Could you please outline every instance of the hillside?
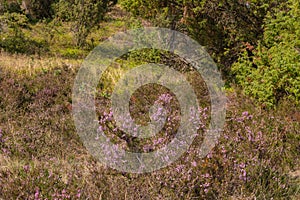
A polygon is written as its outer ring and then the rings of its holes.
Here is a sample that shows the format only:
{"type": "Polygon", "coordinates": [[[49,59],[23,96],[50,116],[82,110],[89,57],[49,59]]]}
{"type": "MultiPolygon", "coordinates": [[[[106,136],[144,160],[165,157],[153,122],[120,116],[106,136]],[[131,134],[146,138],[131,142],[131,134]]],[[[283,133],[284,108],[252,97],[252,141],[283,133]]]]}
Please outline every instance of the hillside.
{"type": "MultiPolygon", "coordinates": [[[[153,26],[168,27],[169,24],[159,24],[153,16],[164,9],[153,3],[153,8],[145,5],[131,4],[134,0],[127,0],[110,7],[83,40],[79,40],[71,29],[75,26],[73,20],[46,19],[48,18],[31,20],[20,12],[1,12],[1,23],[13,23],[4,27],[0,34],[0,199],[202,199],[300,199],[300,151],[299,62],[299,56],[293,47],[298,48],[299,21],[291,21],[295,29],[281,22],[279,15],[273,18],[272,14],[262,21],[268,28],[261,33],[259,43],[253,35],[242,43],[237,37],[243,37],[243,32],[236,33],[228,27],[230,36],[226,37],[229,46],[210,41],[203,45],[217,64],[225,83],[222,89],[226,95],[226,116],[223,129],[216,145],[205,157],[199,158],[197,148],[203,143],[203,135],[209,127],[211,106],[208,89],[203,77],[184,60],[173,54],[162,51],[147,49],[131,52],[119,58],[105,71],[94,92],[96,112],[99,125],[114,143],[129,151],[147,153],[161,148],[173,139],[179,123],[177,117],[181,115],[179,101],[169,89],[159,85],[144,85],[132,94],[129,105],[132,117],[140,126],[151,122],[151,106],[157,103],[171,110],[168,115],[171,119],[154,138],[142,139],[128,136],[116,128],[116,123],[110,114],[110,110],[113,88],[124,74],[135,67],[147,63],[158,63],[168,65],[182,73],[196,91],[200,107],[197,111],[201,119],[201,128],[197,129],[197,136],[188,150],[180,158],[164,168],[148,173],[131,173],[110,168],[102,163],[89,152],[74,123],[74,101],[73,96],[75,79],[85,59],[93,49],[114,34],[136,28],[153,26]],[[282,27],[279,32],[269,30],[277,24],[282,27]],[[267,72],[273,70],[279,73],[271,77],[267,72]],[[223,51],[228,47],[233,47],[230,51],[223,51]],[[274,56],[283,55],[280,59],[274,56]],[[235,37],[234,41],[228,39],[235,37]],[[283,60],[284,64],[279,64],[283,60]]],[[[178,23],[178,31],[189,35],[199,42],[204,38],[195,38],[203,30],[182,26],[182,16],[175,15],[181,9],[179,5],[172,11],[178,23]]],[[[289,13],[299,19],[299,6],[296,1],[291,1],[294,6],[289,13]]],[[[193,20],[199,19],[193,13],[193,20]]],[[[18,1],[4,1],[8,3],[18,1]]],[[[292,18],[285,16],[287,20],[292,18]]]]}

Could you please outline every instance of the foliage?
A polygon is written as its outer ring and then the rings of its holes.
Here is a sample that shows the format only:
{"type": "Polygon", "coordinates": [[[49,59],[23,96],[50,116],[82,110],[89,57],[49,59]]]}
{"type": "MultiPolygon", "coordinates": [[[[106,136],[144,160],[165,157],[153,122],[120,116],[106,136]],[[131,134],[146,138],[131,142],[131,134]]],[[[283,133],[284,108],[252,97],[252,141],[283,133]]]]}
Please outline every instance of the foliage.
{"type": "Polygon", "coordinates": [[[82,58],[86,57],[86,52],[83,51],[83,50],[71,48],[67,48],[67,49],[60,50],[60,52],[61,56],[67,58],[71,58],[75,59],[82,58]]]}
{"type": "Polygon", "coordinates": [[[12,13],[7,12],[0,16],[0,48],[4,49],[6,51],[13,53],[23,53],[30,54],[41,53],[41,51],[47,51],[47,44],[44,40],[36,41],[26,36],[22,29],[25,28],[29,28],[28,20],[24,14],[16,13],[14,12],[12,13]]]}
{"type": "Polygon", "coordinates": [[[255,44],[257,39],[262,35],[262,28],[263,20],[267,12],[277,6],[284,1],[268,0],[236,1],[234,0],[214,0],[210,1],[204,0],[199,1],[187,0],[174,0],[170,1],[150,0],[143,1],[139,0],[122,0],[121,5],[136,16],[140,16],[151,21],[156,25],[166,27],[187,33],[207,48],[209,52],[220,65],[225,75],[228,73],[231,65],[237,58],[240,51],[242,42],[246,41],[255,44]]]}
{"type": "Polygon", "coordinates": [[[23,6],[26,5],[26,8],[23,8],[32,19],[49,19],[53,18],[54,14],[54,12],[53,5],[59,0],[23,0],[23,6]]]}
{"type": "Polygon", "coordinates": [[[114,0],[100,0],[102,1],[94,0],[69,0],[65,1],[61,0],[21,0],[15,1],[6,1],[0,4],[0,14],[3,15],[6,13],[17,13],[21,15],[26,15],[30,22],[36,22],[44,20],[48,20],[47,22],[51,21],[55,17],[55,22],[62,21],[72,21],[72,32],[74,33],[74,37],[76,46],[80,47],[84,47],[86,43],[86,39],[94,27],[95,28],[99,28],[99,22],[104,19],[104,16],[111,6],[117,2],[114,0]]]}
{"type": "Polygon", "coordinates": [[[6,12],[12,13],[14,12],[18,13],[22,13],[22,10],[20,6],[20,1],[16,0],[11,1],[5,0],[1,2],[0,3],[0,14],[4,14],[6,12]]]}
{"type": "Polygon", "coordinates": [[[53,4],[57,2],[57,0],[4,0],[3,3],[0,3],[0,14],[5,12],[14,13],[12,12],[26,14],[29,19],[34,20],[38,20],[48,18],[46,19],[51,19],[54,15],[53,4]]]}
{"type": "Polygon", "coordinates": [[[279,100],[286,97],[291,99],[298,103],[300,102],[300,21],[300,11],[299,2],[294,0],[289,0],[289,11],[284,10],[280,11],[273,17],[269,14],[265,22],[264,35],[257,48],[253,50],[253,55],[249,54],[249,49],[242,54],[238,62],[233,65],[233,71],[236,75],[237,82],[243,87],[245,93],[251,95],[267,106],[273,106],[278,103],[279,100]]]}
{"type": "Polygon", "coordinates": [[[99,26],[99,22],[104,19],[104,15],[108,10],[108,8],[116,2],[109,0],[88,0],[84,1],[80,0],[66,0],[68,1],[61,0],[57,5],[57,18],[64,21],[72,21],[73,25],[72,30],[74,33],[76,44],[77,46],[82,47],[86,44],[86,39],[92,30],[94,28],[99,26]]]}
{"type": "MultiPolygon", "coordinates": [[[[24,14],[14,13],[16,12],[11,13],[7,12],[0,16],[0,21],[2,25],[2,29],[4,29],[4,27],[8,28],[17,29],[22,27],[24,28],[28,27],[28,20],[24,14]]],[[[17,31],[18,30],[14,31],[17,32],[17,31]]]]}

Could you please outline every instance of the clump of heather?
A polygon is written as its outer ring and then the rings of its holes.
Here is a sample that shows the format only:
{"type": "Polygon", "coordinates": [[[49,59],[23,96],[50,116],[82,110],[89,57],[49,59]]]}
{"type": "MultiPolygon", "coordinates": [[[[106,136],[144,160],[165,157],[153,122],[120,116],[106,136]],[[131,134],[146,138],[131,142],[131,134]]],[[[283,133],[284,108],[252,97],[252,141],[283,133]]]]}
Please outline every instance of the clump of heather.
{"type": "MultiPolygon", "coordinates": [[[[265,110],[252,106],[251,101],[239,94],[233,95],[229,101],[225,126],[217,144],[209,154],[203,158],[198,157],[201,145],[210,121],[210,109],[206,103],[200,103],[200,108],[190,110],[190,122],[199,122],[197,135],[193,143],[185,154],[170,166],[151,173],[139,174],[133,174],[121,172],[111,169],[97,162],[87,151],[77,134],[72,120],[71,109],[71,90],[75,74],[72,69],[66,69],[63,65],[51,70],[43,70],[25,75],[2,70],[0,76],[0,199],[140,199],[275,199],[299,199],[300,123],[290,115],[300,109],[293,106],[289,103],[283,104],[276,110],[265,110]]],[[[143,126],[153,122],[164,122],[156,136],[146,139],[140,139],[127,134],[115,125],[113,112],[109,108],[109,102],[106,98],[96,99],[99,116],[99,130],[103,130],[109,139],[119,147],[134,152],[150,152],[161,148],[172,140],[178,128],[181,114],[176,97],[161,88],[157,90],[142,88],[140,92],[134,94],[130,103],[130,115],[132,120],[125,120],[124,126],[129,127],[143,126]]],[[[201,87],[198,81],[194,81],[196,87],[201,87]]]]}
{"type": "MultiPolygon", "coordinates": [[[[190,113],[197,112],[197,119],[201,121],[199,131],[198,137],[183,157],[168,167],[152,173],[143,175],[131,175],[134,181],[138,181],[142,179],[146,179],[152,183],[156,183],[166,191],[158,195],[159,198],[182,199],[202,198],[209,199],[236,197],[242,198],[249,197],[253,197],[267,199],[274,197],[281,198],[286,198],[297,192],[297,187],[294,180],[291,180],[288,174],[288,169],[293,170],[297,165],[294,159],[299,155],[299,137],[295,137],[295,132],[300,133],[297,129],[297,124],[293,124],[287,123],[279,118],[273,116],[274,113],[262,113],[245,111],[230,113],[226,119],[226,125],[217,145],[205,158],[199,158],[199,149],[209,121],[209,108],[200,108],[190,113]]],[[[152,138],[152,143],[143,145],[144,152],[148,152],[160,148],[169,141],[166,136],[165,137],[152,138]]],[[[108,112],[99,118],[108,120],[100,121],[100,128],[113,122],[113,113],[108,112]]],[[[165,107],[171,102],[167,99],[165,94],[156,101],[163,101],[165,107]]],[[[159,111],[157,117],[164,114],[159,111]]],[[[164,133],[172,134],[172,132],[164,131],[164,133]]],[[[117,128],[113,128],[114,131],[119,131],[117,128]]],[[[164,109],[170,111],[167,107],[164,109]]]]}
{"type": "Polygon", "coordinates": [[[297,141],[299,142],[299,138],[296,140],[290,138],[294,130],[293,126],[288,128],[284,122],[274,120],[274,117],[266,115],[266,116],[255,115],[245,111],[244,112],[228,118],[224,132],[217,145],[209,155],[202,159],[198,157],[197,146],[192,145],[190,149],[184,157],[166,169],[155,172],[153,175],[158,182],[169,188],[169,195],[173,198],[182,198],[186,199],[195,198],[209,198],[214,199],[235,196],[254,196],[260,198],[273,198],[271,197],[286,198],[297,191],[295,184],[289,177],[286,169],[296,167],[294,162],[290,159],[297,157],[297,141]],[[286,127],[280,133],[274,132],[281,128],[286,127]]]}
{"type": "MultiPolygon", "coordinates": [[[[178,111],[174,109],[172,104],[174,100],[172,96],[168,93],[164,93],[159,96],[150,110],[150,120],[156,124],[163,124],[163,125],[157,134],[153,137],[149,139],[137,139],[139,125],[129,114],[122,120],[121,127],[117,127],[113,117],[113,112],[111,108],[107,111],[104,111],[99,117],[99,132],[103,131],[109,136],[112,141],[119,145],[123,148],[133,150],[133,149],[137,150],[141,152],[147,152],[154,151],[162,147],[172,140],[177,131],[180,118],[178,111]],[[130,135],[124,131],[129,130],[131,135],[130,135]]],[[[197,128],[199,133],[204,131],[206,126],[206,122],[205,121],[208,117],[208,108],[192,108],[190,110],[190,117],[189,121],[196,124],[200,123],[197,128]]],[[[95,136],[95,140],[99,139],[99,133],[95,136]]]]}

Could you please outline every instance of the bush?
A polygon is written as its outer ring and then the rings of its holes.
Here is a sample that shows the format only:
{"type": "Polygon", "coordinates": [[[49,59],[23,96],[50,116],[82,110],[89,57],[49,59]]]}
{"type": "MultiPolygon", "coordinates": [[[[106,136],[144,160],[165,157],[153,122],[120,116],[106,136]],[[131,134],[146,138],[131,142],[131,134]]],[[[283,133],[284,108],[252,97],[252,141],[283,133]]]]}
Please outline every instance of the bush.
{"type": "Polygon", "coordinates": [[[0,48],[3,49],[8,52],[13,53],[19,53],[34,54],[38,53],[39,54],[43,51],[47,51],[48,47],[48,45],[44,40],[40,41],[36,41],[30,38],[25,35],[22,29],[24,28],[28,28],[29,27],[28,20],[25,15],[17,13],[10,13],[6,12],[4,15],[0,16],[0,48]]]}
{"type": "Polygon", "coordinates": [[[98,27],[100,21],[104,19],[104,14],[107,12],[109,7],[113,5],[117,1],[107,0],[88,0],[84,1],[78,0],[71,0],[63,1],[65,0],[60,0],[56,7],[56,12],[57,18],[63,21],[72,21],[73,23],[72,30],[74,34],[75,41],[77,46],[82,47],[86,44],[86,39],[89,34],[94,27],[98,27]]]}
{"type": "Polygon", "coordinates": [[[21,34],[10,36],[12,35],[7,35],[7,37],[4,37],[0,39],[0,48],[1,48],[6,51],[12,53],[16,53],[29,54],[27,55],[34,54],[40,54],[43,52],[48,51],[48,46],[46,42],[44,41],[36,41],[31,39],[27,37],[23,34],[21,32],[21,34]]]}
{"type": "Polygon", "coordinates": [[[55,13],[53,8],[54,4],[59,0],[22,0],[22,7],[25,12],[30,19],[33,20],[47,19],[51,19],[53,18],[55,13]]]}
{"type": "Polygon", "coordinates": [[[18,13],[22,13],[22,8],[21,10],[20,2],[16,0],[14,1],[10,1],[4,0],[4,1],[0,3],[0,14],[4,14],[5,12],[14,13],[12,12],[18,13]]]}
{"type": "Polygon", "coordinates": [[[261,27],[265,16],[269,11],[281,4],[282,0],[277,1],[273,0],[251,0],[253,1],[213,0],[208,1],[204,0],[197,1],[191,0],[182,1],[180,0],[166,1],[154,0],[122,0],[121,5],[136,16],[140,16],[152,21],[157,26],[166,27],[180,31],[188,34],[202,45],[206,47],[211,55],[219,64],[225,76],[229,74],[231,65],[236,61],[240,52],[242,41],[248,41],[254,44],[262,35],[263,31],[261,27]]]}
{"type": "Polygon", "coordinates": [[[284,8],[273,17],[269,14],[265,22],[264,36],[257,48],[253,50],[249,50],[249,49],[242,54],[238,62],[235,63],[232,68],[233,72],[236,76],[237,83],[243,87],[245,93],[252,96],[268,107],[274,106],[283,98],[287,98],[291,99],[297,103],[300,101],[300,47],[300,11],[299,2],[293,0],[289,0],[289,10],[287,13],[284,8]]]}

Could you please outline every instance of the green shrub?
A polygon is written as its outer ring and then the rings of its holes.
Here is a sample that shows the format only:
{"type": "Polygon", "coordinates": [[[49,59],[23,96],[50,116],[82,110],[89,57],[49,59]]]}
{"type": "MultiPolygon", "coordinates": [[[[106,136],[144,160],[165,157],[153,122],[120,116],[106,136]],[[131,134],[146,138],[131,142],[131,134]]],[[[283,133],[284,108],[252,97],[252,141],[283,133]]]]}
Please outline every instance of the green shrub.
{"type": "Polygon", "coordinates": [[[194,39],[198,41],[201,45],[205,46],[211,55],[218,63],[224,75],[229,75],[231,65],[236,61],[241,50],[241,44],[244,40],[255,44],[261,37],[263,32],[261,27],[264,18],[268,11],[272,10],[283,2],[282,0],[255,0],[247,1],[225,0],[198,0],[200,1],[188,0],[183,1],[181,0],[165,1],[157,0],[120,0],[121,5],[135,16],[139,16],[151,21],[155,26],[166,27],[177,30],[190,35],[194,39]]]}
{"type": "Polygon", "coordinates": [[[8,52],[13,53],[21,53],[32,54],[41,53],[42,51],[46,51],[48,50],[48,46],[47,42],[43,40],[39,41],[34,40],[24,34],[26,33],[23,32],[23,28],[29,28],[28,20],[25,15],[17,13],[12,13],[6,12],[6,13],[0,16],[0,49],[2,49],[8,52]]]}
{"type": "Polygon", "coordinates": [[[43,52],[48,51],[48,44],[44,41],[36,41],[29,38],[24,35],[25,34],[19,33],[21,34],[10,36],[12,35],[7,35],[7,37],[4,37],[0,39],[0,48],[1,48],[6,51],[12,53],[19,53],[31,55],[29,54],[39,54],[43,52]]]}
{"type": "Polygon", "coordinates": [[[4,1],[0,3],[0,14],[4,14],[5,12],[14,13],[12,12],[18,13],[22,13],[22,10],[20,5],[20,1],[15,0],[11,1],[4,0],[4,1]]]}
{"type": "Polygon", "coordinates": [[[53,8],[54,4],[59,0],[23,0],[24,3],[22,4],[25,5],[26,3],[26,7],[25,11],[27,12],[31,19],[51,19],[53,18],[55,13],[53,8]]]}
{"type": "Polygon", "coordinates": [[[21,27],[25,28],[28,27],[28,21],[27,17],[23,14],[12,12],[14,13],[7,12],[1,15],[0,16],[0,21],[2,25],[3,28],[5,26],[12,29],[17,29],[21,27]]]}
{"type": "Polygon", "coordinates": [[[86,39],[92,30],[94,28],[99,26],[99,22],[104,19],[104,14],[107,12],[109,7],[116,3],[115,1],[107,0],[88,0],[84,1],[78,0],[60,0],[56,6],[56,11],[57,19],[64,21],[69,21],[73,22],[72,31],[74,35],[75,42],[77,46],[82,47],[86,44],[86,39]]]}
{"type": "Polygon", "coordinates": [[[289,11],[282,10],[273,17],[272,18],[270,13],[265,21],[264,36],[257,48],[250,53],[249,54],[249,49],[243,53],[238,62],[234,64],[232,69],[237,81],[243,88],[245,93],[252,96],[262,103],[269,107],[277,104],[277,102],[283,98],[287,98],[291,99],[297,103],[300,101],[300,24],[300,17],[299,2],[294,0],[289,0],[289,11]]]}
{"type": "Polygon", "coordinates": [[[83,50],[71,48],[66,48],[68,49],[64,49],[60,50],[60,53],[63,57],[68,58],[78,59],[79,58],[84,58],[87,54],[87,52],[83,51],[83,50]]]}

